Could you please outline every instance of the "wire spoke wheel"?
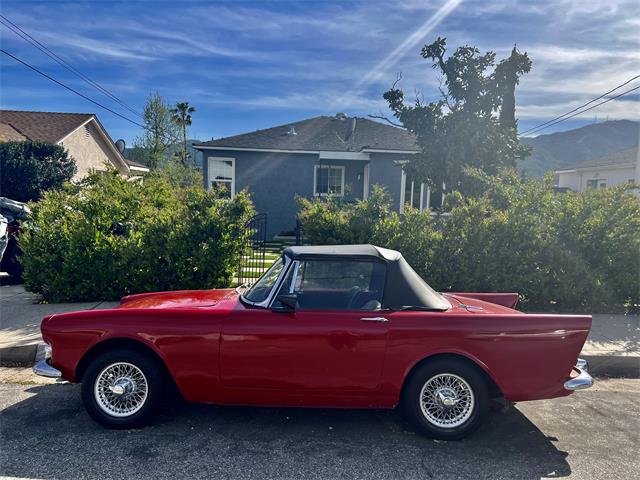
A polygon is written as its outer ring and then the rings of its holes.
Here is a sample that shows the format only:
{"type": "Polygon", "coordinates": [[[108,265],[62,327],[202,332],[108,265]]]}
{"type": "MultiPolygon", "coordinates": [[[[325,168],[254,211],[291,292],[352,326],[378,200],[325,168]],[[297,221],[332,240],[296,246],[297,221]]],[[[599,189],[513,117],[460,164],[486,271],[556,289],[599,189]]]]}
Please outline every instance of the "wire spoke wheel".
{"type": "Polygon", "coordinates": [[[106,366],[98,375],[94,384],[94,396],[97,404],[101,410],[113,417],[128,417],[139,411],[144,405],[148,396],[148,381],[141,369],[131,363],[117,362],[106,366]]]}
{"type": "Polygon", "coordinates": [[[422,413],[428,422],[439,428],[450,429],[463,425],[472,415],[475,403],[474,394],[469,384],[460,376],[450,373],[442,373],[429,378],[423,386],[420,392],[420,405],[422,413]]]}

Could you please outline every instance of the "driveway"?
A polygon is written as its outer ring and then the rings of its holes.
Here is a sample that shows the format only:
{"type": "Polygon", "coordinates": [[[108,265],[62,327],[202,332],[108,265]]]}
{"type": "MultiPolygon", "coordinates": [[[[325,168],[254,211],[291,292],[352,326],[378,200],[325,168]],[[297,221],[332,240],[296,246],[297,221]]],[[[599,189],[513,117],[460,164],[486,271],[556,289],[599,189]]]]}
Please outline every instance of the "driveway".
{"type": "Polygon", "coordinates": [[[461,442],[439,442],[414,435],[396,411],[275,409],[269,408],[235,408],[194,405],[181,405],[162,415],[154,426],[139,430],[113,431],[103,429],[91,421],[81,406],[78,386],[66,384],[38,385],[0,384],[0,419],[2,423],[1,476],[26,478],[85,478],[89,479],[132,478],[174,479],[179,478],[315,478],[532,479],[566,477],[585,480],[608,478],[636,478],[640,465],[638,452],[640,408],[640,380],[634,379],[599,380],[594,388],[560,399],[523,403],[505,413],[493,413],[483,429],[461,442]]]}

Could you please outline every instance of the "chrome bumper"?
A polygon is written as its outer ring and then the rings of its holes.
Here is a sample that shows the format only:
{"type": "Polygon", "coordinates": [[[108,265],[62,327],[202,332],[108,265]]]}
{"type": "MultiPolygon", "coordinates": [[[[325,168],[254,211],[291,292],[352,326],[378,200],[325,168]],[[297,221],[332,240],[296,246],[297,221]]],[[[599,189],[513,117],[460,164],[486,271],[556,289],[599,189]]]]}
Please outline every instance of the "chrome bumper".
{"type": "Polygon", "coordinates": [[[48,359],[43,359],[36,363],[33,367],[33,372],[40,376],[51,378],[61,378],[61,371],[53,367],[48,363],[48,359]]]}
{"type": "Polygon", "coordinates": [[[580,373],[577,377],[572,378],[564,383],[564,388],[571,391],[584,389],[589,388],[593,385],[594,382],[592,377],[588,374],[588,363],[582,359],[578,359],[574,368],[580,373]]]}

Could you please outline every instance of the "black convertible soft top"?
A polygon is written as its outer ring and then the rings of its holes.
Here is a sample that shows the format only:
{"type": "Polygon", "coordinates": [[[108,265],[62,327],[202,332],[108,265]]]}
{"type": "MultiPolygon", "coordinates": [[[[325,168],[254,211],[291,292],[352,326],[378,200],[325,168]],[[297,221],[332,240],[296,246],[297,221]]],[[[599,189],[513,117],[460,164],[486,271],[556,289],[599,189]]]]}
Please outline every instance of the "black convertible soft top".
{"type": "Polygon", "coordinates": [[[288,247],[284,249],[284,255],[294,260],[318,258],[334,258],[358,260],[370,260],[384,262],[387,266],[387,270],[383,300],[383,307],[393,309],[417,309],[445,311],[452,307],[450,303],[441,295],[432,289],[412,268],[405,260],[400,252],[367,244],[361,245],[340,245],[300,246],[288,247]]]}

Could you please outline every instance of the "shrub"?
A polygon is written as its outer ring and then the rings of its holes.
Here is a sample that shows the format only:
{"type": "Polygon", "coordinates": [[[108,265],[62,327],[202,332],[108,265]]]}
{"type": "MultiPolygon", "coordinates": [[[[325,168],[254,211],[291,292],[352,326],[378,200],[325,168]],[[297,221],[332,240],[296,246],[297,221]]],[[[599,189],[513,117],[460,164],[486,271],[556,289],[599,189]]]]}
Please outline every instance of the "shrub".
{"type": "Polygon", "coordinates": [[[430,214],[406,207],[403,216],[392,210],[392,200],[390,195],[382,186],[374,185],[368,199],[350,203],[343,202],[340,198],[330,197],[326,200],[319,199],[311,200],[303,198],[297,199],[301,209],[298,216],[303,226],[305,241],[311,244],[364,244],[369,243],[402,251],[406,259],[419,273],[426,275],[430,265],[433,250],[440,234],[434,230],[430,214]]]}
{"type": "Polygon", "coordinates": [[[42,294],[49,301],[71,301],[117,299],[126,294],[164,290],[223,287],[229,284],[238,259],[241,246],[240,234],[253,209],[247,194],[239,193],[232,201],[216,199],[200,187],[177,189],[163,176],[156,174],[145,179],[144,184],[126,181],[113,171],[105,175],[95,174],[88,177],[79,185],[45,193],[41,201],[32,205],[33,217],[20,240],[23,252],[25,287],[30,291],[42,294]]]}
{"type": "Polygon", "coordinates": [[[447,199],[450,214],[437,233],[428,214],[406,209],[402,215],[392,211],[390,198],[383,190],[375,190],[369,200],[350,205],[332,201],[302,201],[300,216],[309,243],[371,243],[401,251],[410,263],[434,288],[445,291],[518,291],[521,295],[521,305],[530,310],[584,311],[612,311],[640,301],[640,202],[629,190],[634,186],[622,186],[583,193],[555,194],[550,179],[521,179],[513,172],[507,172],[500,178],[487,175],[478,170],[470,170],[466,173],[478,193],[475,197],[454,196],[447,199]]]}
{"type": "Polygon", "coordinates": [[[42,142],[26,141],[0,143],[0,189],[1,195],[15,200],[25,202],[39,199],[44,191],[51,189],[61,188],[64,182],[69,181],[77,172],[74,160],[70,158],[62,146],[42,142]]]}
{"type": "Polygon", "coordinates": [[[586,311],[616,310],[640,300],[640,202],[629,190],[634,187],[626,185],[582,193],[557,194],[553,192],[551,176],[544,179],[521,179],[513,172],[504,174],[502,178],[488,176],[478,170],[466,172],[472,180],[482,185],[483,193],[479,198],[467,198],[463,204],[451,211],[451,219],[444,224],[441,242],[436,252],[437,266],[434,270],[439,288],[470,291],[494,291],[517,290],[526,308],[539,310],[586,311]]]}

